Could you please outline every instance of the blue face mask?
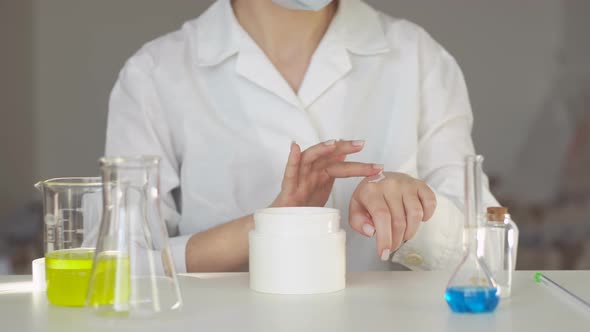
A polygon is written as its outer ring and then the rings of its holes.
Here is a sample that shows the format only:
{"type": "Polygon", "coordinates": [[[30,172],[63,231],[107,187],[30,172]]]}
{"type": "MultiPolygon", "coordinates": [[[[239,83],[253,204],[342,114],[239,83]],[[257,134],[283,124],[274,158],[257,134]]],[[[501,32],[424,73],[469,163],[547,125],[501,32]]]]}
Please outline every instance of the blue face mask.
{"type": "Polygon", "coordinates": [[[305,10],[318,11],[328,5],[333,0],[271,0],[275,3],[285,8],[299,10],[305,10]]]}

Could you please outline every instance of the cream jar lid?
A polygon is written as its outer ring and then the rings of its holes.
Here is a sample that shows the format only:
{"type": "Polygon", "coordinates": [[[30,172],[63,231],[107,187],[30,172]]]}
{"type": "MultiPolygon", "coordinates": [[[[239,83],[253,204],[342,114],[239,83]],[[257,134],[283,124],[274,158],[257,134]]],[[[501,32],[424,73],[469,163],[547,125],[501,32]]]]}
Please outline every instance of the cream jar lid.
{"type": "Polygon", "coordinates": [[[255,224],[254,231],[261,234],[288,235],[323,235],[332,233],[336,233],[340,231],[340,214],[339,210],[331,208],[315,207],[289,207],[285,208],[267,208],[256,211],[254,216],[255,224]]]}

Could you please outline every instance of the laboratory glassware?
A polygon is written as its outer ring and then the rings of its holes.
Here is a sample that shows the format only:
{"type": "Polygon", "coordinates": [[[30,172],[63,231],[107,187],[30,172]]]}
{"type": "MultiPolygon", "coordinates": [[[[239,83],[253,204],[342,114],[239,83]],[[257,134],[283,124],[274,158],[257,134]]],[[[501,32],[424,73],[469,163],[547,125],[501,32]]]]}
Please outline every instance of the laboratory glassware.
{"type": "Polygon", "coordinates": [[[97,177],[76,177],[74,178],[57,178],[39,182],[34,186],[42,192],[43,209],[45,268],[46,272],[47,294],[49,302],[55,305],[70,306],[84,306],[87,290],[102,211],[102,180],[97,177]]]}
{"type": "Polygon", "coordinates": [[[182,306],[182,300],[168,241],[168,233],[161,213],[159,179],[160,161],[159,157],[141,156],[129,158],[125,157],[102,158],[100,162],[104,189],[104,200],[103,219],[99,234],[87,299],[87,304],[98,316],[144,317],[177,309],[182,306]]]}
{"type": "Polygon", "coordinates": [[[452,311],[462,313],[482,313],[494,311],[499,302],[499,292],[495,281],[483,257],[483,248],[485,233],[483,229],[485,217],[482,206],[482,170],[483,156],[466,156],[465,175],[465,219],[463,237],[463,257],[448,283],[445,293],[445,298],[452,311]]]}
{"type": "Polygon", "coordinates": [[[512,279],[516,264],[519,232],[517,227],[508,213],[508,209],[504,207],[487,207],[487,218],[485,226],[485,245],[484,258],[497,284],[502,298],[510,297],[511,293],[512,279]]]}

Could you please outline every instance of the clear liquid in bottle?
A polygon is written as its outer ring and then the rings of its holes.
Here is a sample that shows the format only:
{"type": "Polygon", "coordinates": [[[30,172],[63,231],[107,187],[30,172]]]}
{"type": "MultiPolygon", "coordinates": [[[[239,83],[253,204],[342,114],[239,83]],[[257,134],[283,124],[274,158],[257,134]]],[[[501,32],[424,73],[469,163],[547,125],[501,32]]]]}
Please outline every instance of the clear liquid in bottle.
{"type": "Polygon", "coordinates": [[[485,227],[486,233],[486,239],[484,257],[493,276],[496,281],[502,298],[510,297],[511,293],[512,278],[516,264],[519,231],[516,225],[511,219],[507,209],[503,207],[489,207],[487,210],[487,219],[485,227]]]}

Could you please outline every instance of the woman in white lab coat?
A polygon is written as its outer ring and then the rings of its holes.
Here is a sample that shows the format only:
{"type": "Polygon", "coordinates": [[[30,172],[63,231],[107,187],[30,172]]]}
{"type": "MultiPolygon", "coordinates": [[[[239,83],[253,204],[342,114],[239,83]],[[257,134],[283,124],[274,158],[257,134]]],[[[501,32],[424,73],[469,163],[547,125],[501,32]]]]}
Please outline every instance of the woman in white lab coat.
{"type": "MultiPolygon", "coordinates": [[[[472,116],[463,76],[454,59],[422,29],[407,21],[388,17],[358,0],[219,0],[198,18],[183,25],[181,29],[147,44],[125,64],[111,95],[106,148],[106,155],[158,155],[162,157],[161,189],[164,200],[164,215],[171,237],[172,253],[179,271],[228,271],[242,269],[248,262],[248,232],[253,226],[252,212],[267,206],[331,206],[340,209],[351,227],[347,233],[347,263],[349,270],[379,270],[395,268],[391,260],[413,269],[442,269],[456,263],[460,256],[462,221],[461,216],[463,157],[474,152],[471,137],[472,116]]],[[[486,188],[486,203],[496,203],[486,188]]]]}

